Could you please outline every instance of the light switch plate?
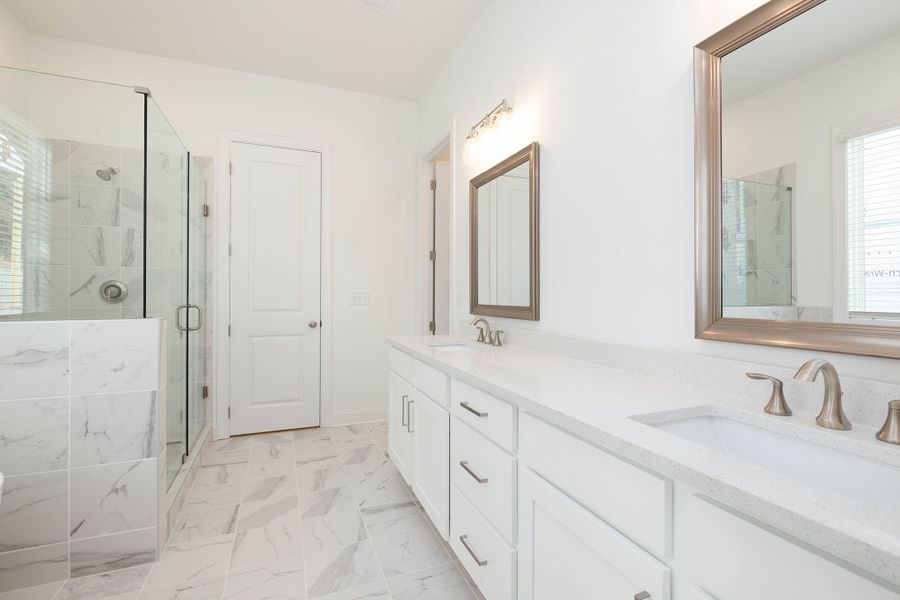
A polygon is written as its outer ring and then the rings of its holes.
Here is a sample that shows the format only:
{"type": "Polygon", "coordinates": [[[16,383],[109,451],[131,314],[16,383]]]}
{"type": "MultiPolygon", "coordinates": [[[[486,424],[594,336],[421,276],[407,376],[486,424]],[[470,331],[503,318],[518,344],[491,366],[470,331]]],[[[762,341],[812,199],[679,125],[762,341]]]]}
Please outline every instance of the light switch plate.
{"type": "Polygon", "coordinates": [[[370,296],[369,292],[353,292],[351,296],[351,305],[370,305],[370,296]]]}

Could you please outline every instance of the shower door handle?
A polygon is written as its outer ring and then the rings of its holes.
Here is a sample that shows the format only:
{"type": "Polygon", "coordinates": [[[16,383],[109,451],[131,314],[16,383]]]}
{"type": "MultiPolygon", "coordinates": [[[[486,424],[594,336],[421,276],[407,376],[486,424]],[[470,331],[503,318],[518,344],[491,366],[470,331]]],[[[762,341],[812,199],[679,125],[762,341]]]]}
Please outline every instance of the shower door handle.
{"type": "Polygon", "coordinates": [[[184,310],[186,315],[187,311],[188,305],[181,305],[176,308],[176,329],[183,332],[190,331],[186,326],[182,324],[182,311],[184,310]]]}
{"type": "Polygon", "coordinates": [[[188,324],[186,328],[187,331],[199,331],[202,327],[203,317],[203,313],[202,309],[199,305],[191,304],[184,305],[187,310],[194,309],[197,311],[197,323],[195,327],[191,327],[188,320],[188,324]]]}

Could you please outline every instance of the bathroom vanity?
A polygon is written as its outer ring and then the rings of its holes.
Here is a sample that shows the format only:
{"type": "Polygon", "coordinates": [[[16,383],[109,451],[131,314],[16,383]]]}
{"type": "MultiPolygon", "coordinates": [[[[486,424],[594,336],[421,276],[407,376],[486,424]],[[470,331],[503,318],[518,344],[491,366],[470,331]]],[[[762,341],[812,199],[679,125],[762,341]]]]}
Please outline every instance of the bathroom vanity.
{"type": "Polygon", "coordinates": [[[740,397],[514,346],[498,348],[445,336],[389,338],[390,386],[389,456],[487,600],[609,599],[672,600],[900,599],[900,449],[868,438],[862,430],[838,433],[816,428],[808,414],[774,418],[740,397]]]}

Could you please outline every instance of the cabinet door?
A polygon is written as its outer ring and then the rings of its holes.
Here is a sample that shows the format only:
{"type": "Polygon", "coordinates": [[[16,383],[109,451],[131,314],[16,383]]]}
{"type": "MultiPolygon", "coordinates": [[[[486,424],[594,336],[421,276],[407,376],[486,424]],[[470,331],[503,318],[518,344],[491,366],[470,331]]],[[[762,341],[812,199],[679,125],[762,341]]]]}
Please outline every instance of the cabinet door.
{"type": "Polygon", "coordinates": [[[700,599],[739,600],[795,600],[799,598],[821,600],[897,600],[900,595],[799,545],[697,496],[689,496],[679,503],[681,510],[676,516],[677,529],[685,533],[676,543],[682,580],[694,586],[693,595],[700,599]]]}
{"type": "Polygon", "coordinates": [[[411,427],[408,420],[408,405],[412,395],[412,385],[391,370],[389,374],[389,454],[394,464],[409,485],[412,477],[413,451],[411,427]]]}
{"type": "Polygon", "coordinates": [[[656,600],[668,600],[670,596],[670,569],[598,518],[528,469],[519,468],[519,550],[518,583],[520,600],[591,600],[595,599],[628,600],[641,597],[656,600]]]}
{"type": "Polygon", "coordinates": [[[447,540],[449,529],[449,488],[450,484],[449,461],[450,424],[448,411],[415,389],[410,410],[413,424],[414,466],[413,489],[423,508],[443,538],[447,540]]]}

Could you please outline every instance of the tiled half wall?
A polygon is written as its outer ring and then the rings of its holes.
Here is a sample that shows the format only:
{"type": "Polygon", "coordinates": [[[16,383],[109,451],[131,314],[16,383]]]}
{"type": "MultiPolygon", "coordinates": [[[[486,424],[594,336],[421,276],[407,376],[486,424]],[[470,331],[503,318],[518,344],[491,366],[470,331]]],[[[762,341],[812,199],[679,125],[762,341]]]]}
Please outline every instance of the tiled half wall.
{"type": "Polygon", "coordinates": [[[161,427],[166,395],[163,352],[165,323],[157,319],[124,320],[16,322],[0,323],[0,470],[6,477],[0,502],[0,592],[78,576],[93,574],[153,561],[157,558],[161,459],[165,445],[161,427]]]}

